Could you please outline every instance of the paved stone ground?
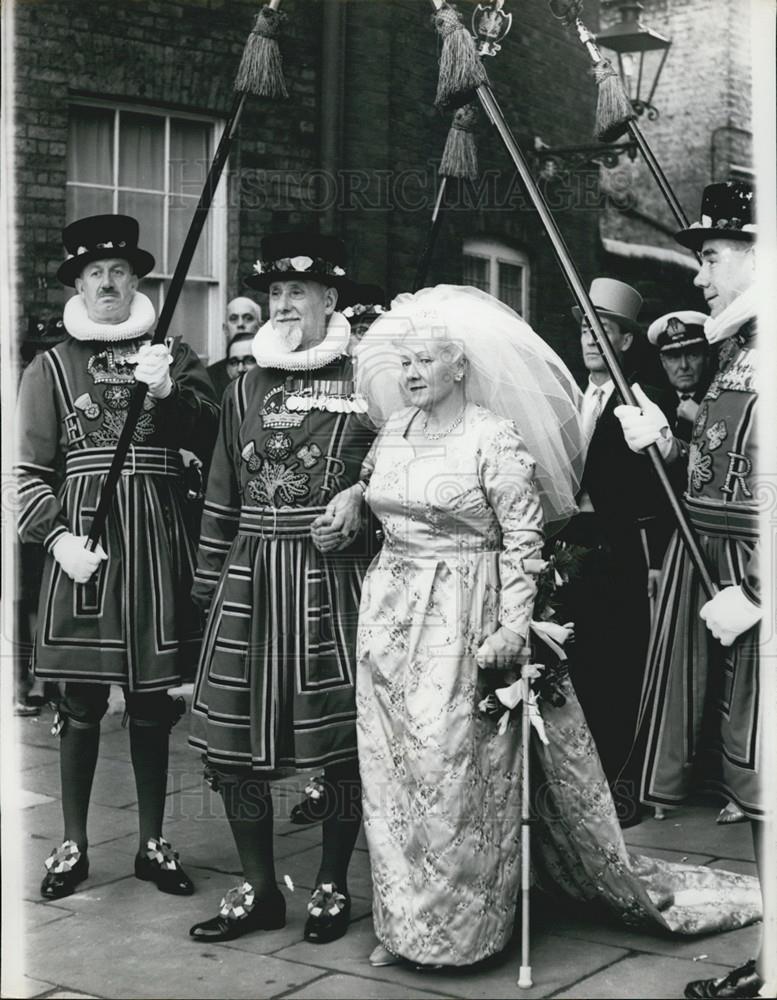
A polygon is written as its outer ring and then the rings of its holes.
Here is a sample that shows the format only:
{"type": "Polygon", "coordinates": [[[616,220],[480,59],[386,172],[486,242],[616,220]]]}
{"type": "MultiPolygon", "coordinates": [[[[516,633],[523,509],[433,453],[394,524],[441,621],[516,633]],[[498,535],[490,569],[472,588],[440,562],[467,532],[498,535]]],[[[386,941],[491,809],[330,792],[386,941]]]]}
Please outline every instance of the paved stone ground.
{"type": "MultiPolygon", "coordinates": [[[[193,898],[172,898],[133,878],[132,867],[136,844],[136,803],[126,734],[117,716],[106,718],[90,813],[90,876],[80,892],[51,904],[38,898],[43,859],[61,839],[57,742],[49,734],[50,710],[37,719],[20,719],[21,833],[24,847],[21,902],[17,913],[25,928],[23,956],[4,955],[3,997],[195,998],[400,998],[451,997],[668,998],[682,996],[682,987],[689,979],[722,974],[755,952],[761,925],[705,938],[681,939],[641,933],[566,912],[535,914],[532,959],[535,987],[525,991],[517,989],[518,942],[498,957],[470,970],[417,972],[408,967],[371,968],[366,959],[375,944],[371,922],[371,886],[366,845],[361,837],[352,866],[353,922],[346,937],[328,946],[309,946],[302,937],[306,903],[317,864],[318,827],[298,828],[285,818],[298,799],[303,777],[277,784],[274,789],[277,822],[276,853],[279,878],[289,874],[297,891],[287,891],[288,923],[282,931],[251,934],[225,945],[198,946],[187,937],[188,926],[215,913],[223,891],[232,884],[240,867],[218,797],[203,785],[198,757],[186,747],[184,723],[173,732],[166,831],[198,888],[193,898]]],[[[662,823],[651,818],[626,833],[628,842],[643,853],[753,873],[748,825],[716,826],[713,805],[697,805],[669,813],[662,823]]],[[[13,919],[8,906],[3,919],[13,919]]]]}

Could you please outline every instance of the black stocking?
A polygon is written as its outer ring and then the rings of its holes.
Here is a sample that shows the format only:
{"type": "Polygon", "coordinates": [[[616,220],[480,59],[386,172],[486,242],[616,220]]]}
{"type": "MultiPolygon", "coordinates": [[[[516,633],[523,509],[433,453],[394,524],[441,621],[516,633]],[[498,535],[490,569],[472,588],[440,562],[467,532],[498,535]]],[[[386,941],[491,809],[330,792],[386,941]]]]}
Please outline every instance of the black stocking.
{"type": "Polygon", "coordinates": [[[64,823],[64,840],[74,840],[81,851],[85,851],[88,845],[87,832],[87,818],[92,785],[97,761],[100,731],[99,724],[81,723],[67,718],[60,736],[60,764],[62,803],[64,823]]]}
{"type": "Polygon", "coordinates": [[[129,726],[131,756],[138,800],[139,820],[139,853],[144,856],[148,839],[161,837],[166,796],[169,743],[169,726],[153,722],[131,719],[129,726]]]}
{"type": "Polygon", "coordinates": [[[361,786],[357,762],[355,760],[325,768],[325,778],[329,793],[330,807],[322,827],[322,854],[317,883],[334,882],[339,890],[347,895],[347,870],[360,828],[362,815],[361,786]]]}
{"type": "Polygon", "coordinates": [[[273,809],[271,795],[267,782],[250,774],[219,775],[219,786],[245,878],[254,888],[257,898],[265,897],[277,891],[273,849],[273,809]]]}

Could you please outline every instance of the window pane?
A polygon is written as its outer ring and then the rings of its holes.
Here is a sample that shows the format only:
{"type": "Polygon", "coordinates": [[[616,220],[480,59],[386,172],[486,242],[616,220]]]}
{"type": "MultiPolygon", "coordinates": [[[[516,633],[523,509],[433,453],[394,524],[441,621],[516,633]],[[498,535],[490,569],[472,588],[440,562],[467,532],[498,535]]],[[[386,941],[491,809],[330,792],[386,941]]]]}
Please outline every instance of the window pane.
{"type": "Polygon", "coordinates": [[[119,185],[124,186],[162,191],[164,183],[164,119],[157,116],[121,112],[119,127],[119,185]]]}
{"type": "Polygon", "coordinates": [[[489,293],[489,261],[483,258],[467,255],[463,255],[463,284],[473,286],[485,291],[489,293]]]}
{"type": "MultiPolygon", "coordinates": [[[[203,283],[187,282],[184,286],[175,309],[169,330],[171,336],[180,336],[200,357],[207,357],[208,347],[209,285],[203,283]]],[[[169,282],[164,282],[165,292],[169,287],[169,282]]]]}
{"type": "Polygon", "coordinates": [[[84,187],[78,187],[67,185],[67,196],[66,223],[71,222],[79,218],[100,214],[111,214],[113,210],[113,193],[109,190],[84,187]]]}
{"type": "Polygon", "coordinates": [[[498,266],[499,280],[499,299],[523,316],[525,306],[523,299],[523,270],[522,266],[499,262],[498,266]]]}
{"type": "Polygon", "coordinates": [[[127,214],[137,219],[139,224],[139,245],[153,254],[156,262],[154,270],[160,272],[164,271],[165,263],[163,257],[163,222],[164,200],[162,195],[137,194],[119,191],[119,212],[127,214]]]}
{"type": "Polygon", "coordinates": [[[110,109],[88,108],[73,106],[70,110],[68,145],[68,158],[67,175],[69,181],[111,185],[113,181],[113,126],[114,112],[110,109]]]}
{"type": "MultiPolygon", "coordinates": [[[[168,266],[172,271],[178,258],[199,198],[180,195],[175,195],[170,198],[169,221],[169,237],[168,266]]],[[[210,250],[212,237],[211,233],[212,213],[208,218],[200,236],[188,273],[198,276],[212,276],[212,263],[210,250]]]]}
{"type": "Polygon", "coordinates": [[[169,190],[198,197],[204,184],[211,161],[211,144],[212,126],[204,123],[177,119],[170,119],[170,169],[169,190]]]}
{"type": "Polygon", "coordinates": [[[150,299],[154,307],[158,320],[161,310],[161,294],[163,282],[159,279],[153,279],[146,277],[140,281],[139,290],[150,299]]]}

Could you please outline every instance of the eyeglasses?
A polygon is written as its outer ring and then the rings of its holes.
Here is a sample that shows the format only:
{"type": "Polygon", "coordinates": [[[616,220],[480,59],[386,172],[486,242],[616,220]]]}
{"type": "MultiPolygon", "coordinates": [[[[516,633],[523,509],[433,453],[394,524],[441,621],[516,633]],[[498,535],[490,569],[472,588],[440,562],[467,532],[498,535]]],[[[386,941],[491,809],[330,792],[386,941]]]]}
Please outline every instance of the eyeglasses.
{"type": "Polygon", "coordinates": [[[249,368],[257,364],[255,357],[251,355],[229,357],[226,361],[226,366],[230,369],[249,368]]]}

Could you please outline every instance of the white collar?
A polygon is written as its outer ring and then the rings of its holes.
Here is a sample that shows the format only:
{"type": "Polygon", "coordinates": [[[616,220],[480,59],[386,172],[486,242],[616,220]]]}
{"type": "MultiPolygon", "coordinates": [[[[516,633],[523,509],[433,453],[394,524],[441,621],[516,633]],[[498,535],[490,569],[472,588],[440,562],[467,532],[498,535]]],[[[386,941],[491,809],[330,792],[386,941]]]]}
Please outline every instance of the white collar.
{"type": "Polygon", "coordinates": [[[757,301],[755,285],[753,285],[738,296],[716,317],[709,317],[705,323],[704,330],[707,341],[711,344],[719,343],[733,336],[746,322],[755,318],[757,314],[757,301]]]}
{"type": "Polygon", "coordinates": [[[252,343],[252,353],[261,367],[276,368],[290,371],[313,370],[326,366],[346,353],[350,337],[351,329],[348,320],[340,313],[334,312],[328,322],[324,340],[313,347],[301,351],[295,350],[299,342],[298,337],[290,338],[274,328],[271,321],[267,321],[257,332],[252,343]]]}
{"type": "Polygon", "coordinates": [[[80,295],[76,294],[66,301],[63,313],[63,324],[69,335],[79,341],[117,342],[135,339],[149,332],[154,325],[156,316],[153,304],[145,294],[136,291],[131,301],[129,318],[118,324],[99,323],[88,318],[85,304],[80,295]]]}

